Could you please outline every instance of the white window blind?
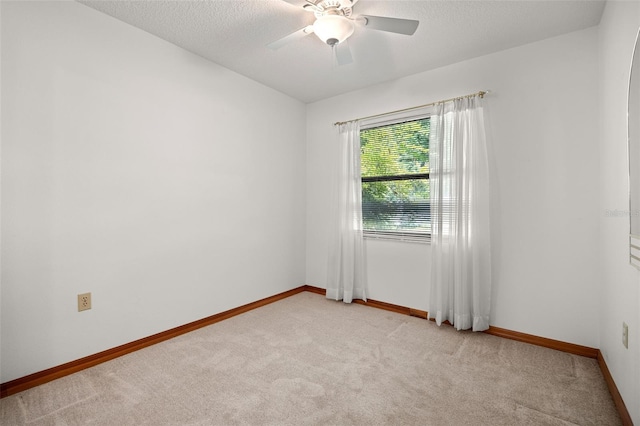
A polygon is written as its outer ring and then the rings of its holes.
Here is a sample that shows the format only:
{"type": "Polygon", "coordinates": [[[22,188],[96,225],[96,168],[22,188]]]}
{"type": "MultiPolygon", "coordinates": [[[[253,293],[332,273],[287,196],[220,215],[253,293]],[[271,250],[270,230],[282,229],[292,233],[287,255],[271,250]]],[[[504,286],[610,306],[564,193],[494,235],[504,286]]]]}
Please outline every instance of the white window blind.
{"type": "Polygon", "coordinates": [[[369,237],[385,237],[405,239],[419,238],[425,240],[430,234],[429,142],[430,121],[428,117],[418,119],[369,127],[360,131],[361,141],[362,208],[365,235],[369,237]]]}

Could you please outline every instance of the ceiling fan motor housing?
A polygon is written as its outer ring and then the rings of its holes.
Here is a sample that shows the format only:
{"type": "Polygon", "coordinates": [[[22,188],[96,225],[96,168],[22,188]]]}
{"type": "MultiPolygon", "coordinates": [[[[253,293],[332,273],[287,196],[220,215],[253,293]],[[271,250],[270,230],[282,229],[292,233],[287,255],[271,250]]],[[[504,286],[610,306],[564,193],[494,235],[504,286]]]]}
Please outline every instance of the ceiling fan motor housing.
{"type": "Polygon", "coordinates": [[[348,18],[352,16],[352,7],[351,9],[352,2],[349,0],[323,0],[318,2],[313,10],[316,17],[317,18],[331,14],[336,15],[344,16],[348,18]]]}
{"type": "Polygon", "coordinates": [[[331,46],[341,43],[353,34],[355,28],[352,20],[347,17],[351,15],[351,7],[343,7],[341,1],[337,0],[325,0],[316,4],[317,10],[314,12],[317,19],[313,25],[315,34],[324,42],[331,46]]]}

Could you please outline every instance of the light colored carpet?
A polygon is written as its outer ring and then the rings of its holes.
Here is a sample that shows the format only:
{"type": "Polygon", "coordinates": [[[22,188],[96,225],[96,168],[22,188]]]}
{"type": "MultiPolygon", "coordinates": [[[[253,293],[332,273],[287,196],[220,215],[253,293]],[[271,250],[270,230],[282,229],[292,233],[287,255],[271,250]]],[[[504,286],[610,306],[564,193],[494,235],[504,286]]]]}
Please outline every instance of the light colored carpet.
{"type": "Polygon", "coordinates": [[[434,323],[373,308],[330,301],[317,294],[303,293],[26,391],[0,400],[0,425],[230,425],[239,424],[272,425],[561,425],[616,425],[621,423],[596,361],[594,360],[479,333],[457,332],[450,326],[437,327],[434,323]]]}

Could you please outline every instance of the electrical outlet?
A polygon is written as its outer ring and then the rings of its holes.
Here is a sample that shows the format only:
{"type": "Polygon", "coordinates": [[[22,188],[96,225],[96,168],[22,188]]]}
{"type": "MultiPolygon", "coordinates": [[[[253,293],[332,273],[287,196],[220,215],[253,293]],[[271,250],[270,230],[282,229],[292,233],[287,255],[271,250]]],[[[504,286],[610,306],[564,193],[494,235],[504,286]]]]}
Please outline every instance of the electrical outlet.
{"type": "Polygon", "coordinates": [[[627,348],[628,350],[628,326],[627,324],[623,322],[623,323],[622,342],[626,349],[627,348]]]}
{"type": "Polygon", "coordinates": [[[91,309],[91,293],[86,293],[82,294],[78,294],[78,312],[91,309]]]}

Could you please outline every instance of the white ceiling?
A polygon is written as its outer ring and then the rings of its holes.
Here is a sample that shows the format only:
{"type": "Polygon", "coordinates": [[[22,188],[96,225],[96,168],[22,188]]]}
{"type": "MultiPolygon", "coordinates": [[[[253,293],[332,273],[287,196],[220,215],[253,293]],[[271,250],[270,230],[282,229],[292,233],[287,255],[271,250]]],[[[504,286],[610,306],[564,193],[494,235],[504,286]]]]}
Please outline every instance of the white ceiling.
{"type": "Polygon", "coordinates": [[[333,66],[331,49],[313,34],[273,52],[265,45],[314,22],[313,14],[282,0],[77,0],[86,5],[146,31],[174,44],[302,101],[311,102],[353,90],[569,32],[597,25],[604,9],[604,1],[580,0],[526,0],[498,1],[480,0],[470,1],[448,0],[360,0],[354,7],[354,13],[420,20],[420,26],[412,37],[358,27],[348,41],[355,63],[338,67],[333,66]]]}

